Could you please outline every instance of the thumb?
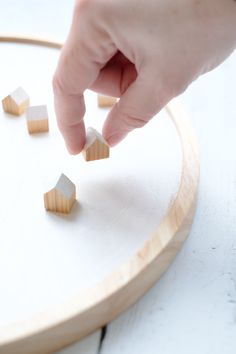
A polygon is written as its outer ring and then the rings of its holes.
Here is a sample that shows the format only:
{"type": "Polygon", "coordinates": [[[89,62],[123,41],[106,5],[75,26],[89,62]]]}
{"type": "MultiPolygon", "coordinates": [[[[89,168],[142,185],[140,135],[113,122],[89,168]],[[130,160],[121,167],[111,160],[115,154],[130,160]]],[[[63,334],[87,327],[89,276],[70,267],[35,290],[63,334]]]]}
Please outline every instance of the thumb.
{"type": "Polygon", "coordinates": [[[156,69],[152,70],[150,68],[141,70],[136,79],[128,88],[121,97],[120,99],[110,112],[104,124],[103,131],[103,135],[110,146],[113,146],[120,142],[127,134],[136,128],[139,128],[143,126],[157,113],[162,109],[165,104],[169,101],[170,97],[161,83],[160,76],[156,73],[155,75],[156,69]]]}

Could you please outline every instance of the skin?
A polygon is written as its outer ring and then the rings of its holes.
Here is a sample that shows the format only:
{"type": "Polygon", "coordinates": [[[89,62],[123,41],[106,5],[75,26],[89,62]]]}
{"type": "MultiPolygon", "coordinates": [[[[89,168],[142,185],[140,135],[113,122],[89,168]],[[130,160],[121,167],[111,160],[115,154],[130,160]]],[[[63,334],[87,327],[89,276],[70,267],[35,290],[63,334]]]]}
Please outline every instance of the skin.
{"type": "Polygon", "coordinates": [[[70,31],[60,57],[53,81],[56,114],[59,128],[64,138],[69,152],[75,155],[81,151],[85,142],[85,127],[83,119],[85,111],[84,94],[85,89],[91,89],[104,94],[120,97],[119,101],[110,112],[104,124],[103,135],[111,147],[115,145],[134,129],[142,127],[174,97],[183,92],[189,84],[203,74],[213,69],[221,63],[232,53],[236,46],[236,2],[232,0],[77,0],[75,4],[74,13],[70,31]]]}

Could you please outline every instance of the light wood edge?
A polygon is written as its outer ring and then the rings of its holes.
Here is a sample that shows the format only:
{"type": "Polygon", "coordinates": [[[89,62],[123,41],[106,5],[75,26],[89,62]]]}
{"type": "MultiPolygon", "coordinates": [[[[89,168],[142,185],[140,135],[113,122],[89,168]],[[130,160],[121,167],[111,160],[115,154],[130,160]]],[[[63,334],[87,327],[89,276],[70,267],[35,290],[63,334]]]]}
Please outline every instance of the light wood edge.
{"type": "Polygon", "coordinates": [[[63,43],[57,40],[51,39],[47,39],[38,37],[34,37],[26,35],[19,35],[13,34],[15,35],[4,33],[0,33],[0,42],[13,43],[23,44],[40,46],[58,49],[62,49],[63,43]]]}
{"type": "MultiPolygon", "coordinates": [[[[151,237],[137,253],[132,256],[130,260],[122,265],[103,280],[91,288],[84,291],[63,304],[35,316],[29,320],[0,328],[0,354],[37,354],[50,353],[82,338],[112,320],[142,296],[148,289],[152,287],[168,267],[188,235],[193,219],[196,204],[199,176],[199,162],[197,148],[194,134],[185,114],[177,102],[171,102],[166,109],[177,129],[182,146],[183,159],[182,164],[182,174],[178,192],[167,214],[151,237]]],[[[17,43],[29,43],[28,39],[17,37],[17,43]]],[[[37,44],[38,39],[30,39],[30,44],[37,44]]],[[[49,46],[56,48],[50,41],[43,41],[49,46]]],[[[14,42],[15,36],[9,38],[14,42]]]]}

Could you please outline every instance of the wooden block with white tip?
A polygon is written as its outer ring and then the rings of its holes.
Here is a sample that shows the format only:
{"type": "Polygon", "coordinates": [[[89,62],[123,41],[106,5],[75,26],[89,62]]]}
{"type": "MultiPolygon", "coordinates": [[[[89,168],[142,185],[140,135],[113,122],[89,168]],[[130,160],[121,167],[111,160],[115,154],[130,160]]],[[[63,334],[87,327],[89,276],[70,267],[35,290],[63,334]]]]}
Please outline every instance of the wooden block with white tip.
{"type": "Polygon", "coordinates": [[[108,108],[114,106],[117,101],[117,98],[115,97],[102,95],[98,94],[97,98],[98,102],[98,106],[101,108],[108,108]]]}
{"type": "Polygon", "coordinates": [[[25,113],[28,107],[30,102],[28,94],[26,93],[22,87],[19,87],[2,100],[2,102],[3,110],[7,113],[13,114],[14,115],[19,116],[24,113],[25,113]]]}
{"type": "Polygon", "coordinates": [[[86,142],[82,152],[84,157],[86,161],[90,161],[108,158],[109,156],[109,146],[107,142],[105,140],[100,133],[98,133],[95,129],[90,127],[87,131],[86,142]]]}
{"type": "Polygon", "coordinates": [[[76,188],[74,184],[68,177],[63,174],[62,173],[55,187],[46,193],[44,195],[44,201],[45,209],[49,211],[63,213],[69,214],[71,210],[76,199],[76,188]]]}
{"type": "Polygon", "coordinates": [[[37,133],[48,132],[49,128],[48,119],[47,107],[45,105],[41,105],[39,106],[32,106],[27,109],[27,115],[26,117],[27,121],[27,125],[29,134],[33,134],[37,133]]]}

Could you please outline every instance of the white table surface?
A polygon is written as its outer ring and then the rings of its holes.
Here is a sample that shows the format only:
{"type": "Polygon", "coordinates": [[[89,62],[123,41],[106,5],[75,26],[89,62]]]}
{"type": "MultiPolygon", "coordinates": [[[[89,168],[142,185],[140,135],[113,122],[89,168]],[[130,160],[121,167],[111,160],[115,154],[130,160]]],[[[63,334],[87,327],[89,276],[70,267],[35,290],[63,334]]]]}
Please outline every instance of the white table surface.
{"type": "MultiPolygon", "coordinates": [[[[134,306],[109,325],[101,345],[101,330],[59,353],[63,354],[129,354],[154,353],[169,354],[173,353],[232,354],[236,352],[236,137],[236,53],[218,69],[202,78],[192,85],[182,97],[190,114],[198,138],[201,154],[201,176],[197,211],[191,233],[183,248],[169,269],[154,288],[150,291],[134,306]]],[[[11,0],[7,1],[0,0],[0,32],[23,32],[52,37],[65,37],[70,21],[73,2],[69,0],[50,1],[42,0],[11,0]]]]}

